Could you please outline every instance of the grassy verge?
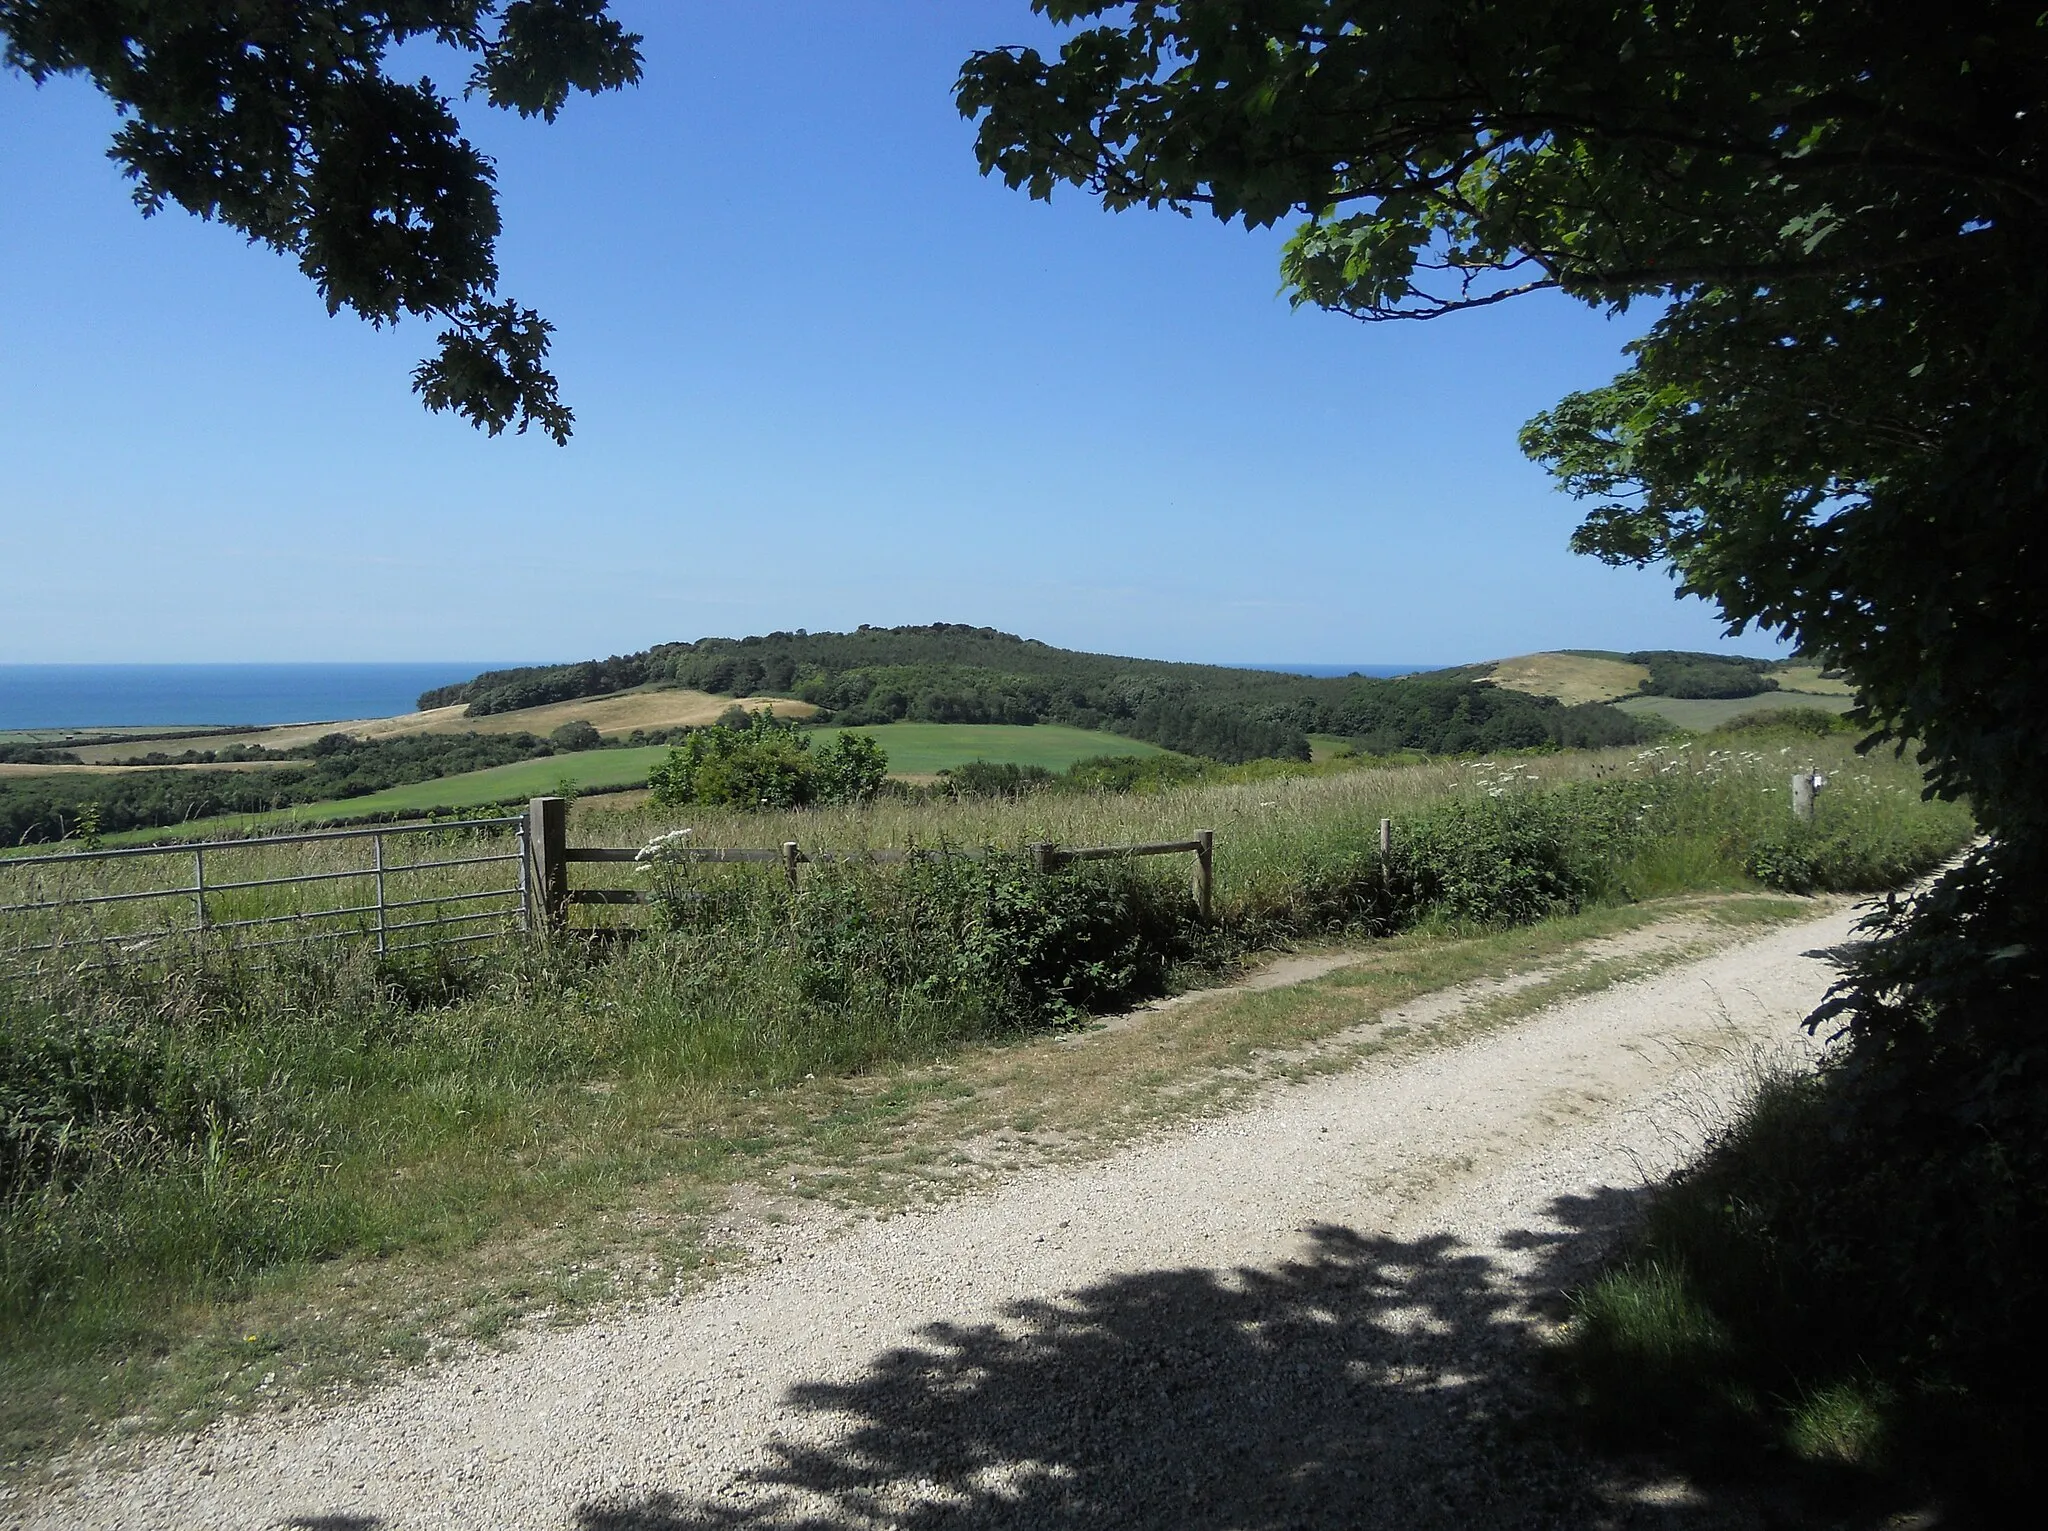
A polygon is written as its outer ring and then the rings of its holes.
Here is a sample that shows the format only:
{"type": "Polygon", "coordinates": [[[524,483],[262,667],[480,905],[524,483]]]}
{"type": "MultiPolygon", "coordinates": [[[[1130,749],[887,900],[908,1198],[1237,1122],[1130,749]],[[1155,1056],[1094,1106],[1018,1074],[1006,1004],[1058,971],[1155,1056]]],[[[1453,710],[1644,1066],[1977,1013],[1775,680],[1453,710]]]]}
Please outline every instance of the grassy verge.
{"type": "MultiPolygon", "coordinates": [[[[992,1129],[956,1103],[1003,1094],[980,1075],[1053,1027],[1232,970],[1252,951],[1292,942],[1406,934],[1372,964],[1313,987],[1317,1001],[1253,996],[1175,1026],[1176,1059],[1092,1043],[1091,1085],[1019,1113],[1091,1141],[1230,1096],[1220,1058],[1341,1027],[1401,995],[1643,917],[1633,902],[1670,893],[1751,889],[1792,867],[1813,888],[1879,887],[1938,861],[1970,831],[1959,811],[1920,802],[1904,772],[1840,765],[1820,826],[1787,828],[1781,774],[1811,740],[1774,749],[1670,751],[1367,771],[1188,788],[1144,798],[1051,797],[1004,804],[888,805],[791,817],[695,815],[699,842],[808,844],[1115,842],[1214,826],[1219,833],[1217,917],[1195,920],[1180,872],[1103,864],[1040,878],[1016,854],[880,870],[842,863],[811,868],[796,899],[749,867],[680,869],[663,885],[662,929],[625,947],[515,944],[380,963],[359,947],[308,948],[262,961],[226,954],[148,969],[28,973],[0,986],[0,1216],[0,1399],[8,1455],[38,1450],[90,1420],[139,1409],[170,1422],[273,1388],[492,1332],[521,1315],[657,1286],[715,1252],[696,1243],[700,1214],[736,1179],[845,1176],[833,1193],[859,1200],[973,1172],[957,1142],[992,1129]],[[1395,855],[1378,857],[1379,817],[1395,818],[1395,855]],[[1446,936],[1498,931],[1454,948],[1446,936]]],[[[625,814],[603,838],[619,843],[675,822],[625,814]]]]}
{"type": "MultiPolygon", "coordinates": [[[[2040,1480],[2038,1358],[2022,1331],[2033,1320],[2022,1282],[1985,1283],[1982,1267],[2032,1272],[2039,1250],[1995,1249],[1995,1235],[1929,1253],[1926,1167],[1844,1111],[1855,1070],[1838,1065],[1833,1071],[1764,1074],[1744,1112],[1700,1160],[1657,1189],[1641,1226],[1604,1274],[1573,1296],[1574,1315],[1556,1357],[1580,1421],[1602,1445],[1669,1454],[1693,1473],[1752,1481],[1841,1509],[1939,1499],[1962,1524],[2018,1524],[2034,1515],[2040,1480]]],[[[2037,1202],[2040,1186],[1991,1185],[1987,1194],[2037,1202]]]]}

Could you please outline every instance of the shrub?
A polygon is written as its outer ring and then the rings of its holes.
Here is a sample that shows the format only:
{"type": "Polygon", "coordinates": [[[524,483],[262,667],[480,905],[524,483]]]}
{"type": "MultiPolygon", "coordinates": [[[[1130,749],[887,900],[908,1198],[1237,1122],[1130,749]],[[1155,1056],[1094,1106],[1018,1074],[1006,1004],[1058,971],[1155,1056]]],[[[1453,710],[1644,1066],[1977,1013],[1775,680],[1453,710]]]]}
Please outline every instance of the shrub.
{"type": "Polygon", "coordinates": [[[992,762],[978,759],[939,773],[946,791],[955,797],[972,798],[1015,798],[1057,786],[1059,778],[1042,766],[992,762]]]}
{"type": "Polygon", "coordinates": [[[815,800],[822,803],[858,803],[871,800],[881,792],[888,778],[887,755],[882,746],[870,735],[851,732],[842,732],[814,752],[815,800]]]}
{"type": "Polygon", "coordinates": [[[1064,773],[1064,783],[1077,790],[1111,792],[1152,792],[1202,779],[1212,768],[1203,762],[1180,754],[1110,755],[1089,757],[1075,762],[1064,773]]]}
{"type": "Polygon", "coordinates": [[[729,806],[752,810],[792,809],[823,803],[852,803],[868,800],[879,792],[887,774],[887,757],[880,745],[869,736],[844,733],[813,754],[809,738],[765,709],[745,716],[743,726],[719,725],[691,732],[650,775],[653,800],[667,806],[729,806]]]}
{"type": "Polygon", "coordinates": [[[1748,713],[1719,725],[1713,731],[1716,735],[1734,734],[1795,733],[1820,737],[1861,732],[1860,726],[1841,715],[1817,707],[1785,707],[1748,713]]]}
{"type": "Polygon", "coordinates": [[[564,724],[552,731],[548,740],[556,749],[567,752],[582,751],[601,747],[603,740],[595,726],[586,720],[577,719],[564,724]]]}

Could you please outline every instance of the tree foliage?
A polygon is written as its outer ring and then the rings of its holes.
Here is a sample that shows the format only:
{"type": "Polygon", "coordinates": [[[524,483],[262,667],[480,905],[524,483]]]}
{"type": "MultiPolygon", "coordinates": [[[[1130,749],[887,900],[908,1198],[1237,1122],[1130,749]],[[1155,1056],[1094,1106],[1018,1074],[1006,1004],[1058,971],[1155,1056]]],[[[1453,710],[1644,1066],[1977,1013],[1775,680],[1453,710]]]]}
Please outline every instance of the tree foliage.
{"type": "Polygon", "coordinates": [[[1041,197],[1070,182],[1114,207],[1163,206],[1262,224],[1299,216],[1283,265],[1293,298],[1373,320],[1436,316],[1543,287],[1614,308],[1653,298],[1664,312],[1613,386],[1570,398],[1529,427],[1527,447],[1597,504],[1576,545],[1613,562],[1668,562],[1685,590],[1715,599],[1736,631],[1753,624],[1791,636],[1849,670],[1879,727],[1923,742],[1942,790],[1973,793],[1998,828],[2043,811],[2030,764],[2041,757],[2044,544],[2029,530],[2042,498],[2048,395],[2041,383],[2048,184],[2042,157],[2048,18],[2037,6],[1974,0],[1931,10],[1890,0],[1777,0],[1677,7],[1564,0],[1508,7],[1439,0],[1193,0],[1125,5],[1035,0],[1055,22],[1084,22],[1051,58],[1027,47],[976,54],[957,89],[985,169],[1041,197]]]}
{"type": "Polygon", "coordinates": [[[123,120],[109,152],[134,183],[134,199],[147,216],[173,203],[296,259],[334,314],[345,307],[380,328],[408,315],[445,319],[435,355],[417,365],[412,384],[430,409],[456,412],[493,435],[534,425],[564,443],[573,419],[545,363],[552,326],[535,311],[498,296],[495,244],[500,228],[492,161],[464,138],[451,102],[430,79],[404,83],[385,70],[387,53],[424,40],[474,58],[463,93],[551,123],[573,90],[596,94],[638,81],[640,40],[607,14],[605,0],[318,0],[286,5],[230,0],[0,0],[5,62],[39,82],[61,75],[82,75],[113,101],[123,120]]]}
{"type": "Polygon", "coordinates": [[[2039,1350],[2047,1295],[2037,1269],[1995,1254],[2048,1238],[2040,1187],[2048,1173],[2048,1044],[2040,1020],[2048,973],[2048,544],[2039,531],[2048,482],[2048,111],[2048,11],[2012,0],[1748,0],[1731,4],[1540,0],[1510,6],[1446,0],[1033,0],[1069,32],[1054,55],[1017,47],[971,57],[957,87],[984,169],[1041,198],[1071,183],[1113,208],[1164,207],[1263,225],[1296,218],[1282,266],[1293,299],[1372,321],[1434,318],[1546,288],[1612,311],[1649,301],[1658,315],[1612,384],[1563,399],[1524,430],[1524,447],[1592,506],[1573,545],[1612,563],[1669,567],[1681,591],[1713,600],[1733,630],[1773,630],[1850,675],[1872,736],[1917,749],[1935,793],[1970,799],[1993,844],[1856,959],[1831,1011],[1855,1042],[1838,1097],[1873,1187],[1898,1163],[1913,1166],[1905,1213],[1928,1229],[1902,1263],[1868,1262],[1858,1272],[1923,1319],[1925,1345],[2016,1442],[2043,1424],[2004,1357],[2039,1350]],[[1984,1321],[2023,1313],[2032,1342],[1984,1321]]]}
{"type": "Polygon", "coordinates": [[[861,803],[880,792],[887,775],[887,755],[873,739],[853,732],[839,735],[813,751],[810,738],[763,708],[741,726],[718,725],[690,732],[653,771],[650,781],[654,801],[668,806],[730,806],[753,810],[779,810],[834,803],[861,803]]]}

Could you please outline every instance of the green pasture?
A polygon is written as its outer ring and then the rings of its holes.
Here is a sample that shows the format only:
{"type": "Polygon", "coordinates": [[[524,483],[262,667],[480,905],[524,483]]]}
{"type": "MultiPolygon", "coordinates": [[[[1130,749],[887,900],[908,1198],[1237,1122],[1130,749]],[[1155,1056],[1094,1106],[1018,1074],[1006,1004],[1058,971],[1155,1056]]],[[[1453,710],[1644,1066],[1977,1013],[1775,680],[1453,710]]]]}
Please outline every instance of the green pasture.
{"type": "Polygon", "coordinates": [[[1695,699],[1655,696],[1635,696],[1614,703],[1620,710],[1640,716],[1655,716],[1691,732],[1706,732],[1732,720],[1755,713],[1799,709],[1814,709],[1839,714],[1849,711],[1854,699],[1847,694],[1820,694],[1778,689],[1749,697],[1725,699],[1695,699]]]}
{"type": "MultiPolygon", "coordinates": [[[[358,797],[303,804],[271,812],[230,815],[191,821],[175,831],[181,837],[233,830],[242,832],[343,819],[366,819],[485,807],[558,792],[598,792],[645,785],[654,766],[667,757],[667,745],[596,750],[550,756],[388,789],[358,797]]],[[[886,750],[892,775],[925,776],[977,759],[1062,770],[1077,760],[1106,754],[1145,755],[1165,753],[1156,746],[1109,733],[1055,725],[952,725],[907,723],[861,728],[886,750]]],[[[134,830],[104,837],[107,845],[148,843],[166,838],[166,830],[134,830]]],[[[812,736],[816,745],[841,730],[819,729],[812,736]]]]}
{"type": "Polygon", "coordinates": [[[236,731],[233,725],[188,724],[184,725],[126,725],[95,727],[71,727],[0,729],[0,744],[62,747],[86,740],[120,739],[126,741],[139,741],[159,739],[195,739],[236,731]]]}
{"type": "Polygon", "coordinates": [[[653,766],[667,755],[666,745],[636,748],[608,749],[545,757],[384,790],[358,797],[303,804],[270,812],[224,815],[190,821],[173,829],[140,829],[104,836],[104,844],[114,846],[152,843],[169,838],[204,837],[230,831],[282,830],[296,825],[486,807],[569,790],[575,793],[644,786],[653,766]]]}
{"type": "Polygon", "coordinates": [[[564,787],[574,792],[599,791],[645,785],[654,766],[667,757],[667,745],[599,750],[545,757],[393,788],[344,801],[303,805],[287,811],[287,816],[303,819],[429,811],[509,802],[550,794],[564,787]]]}
{"type": "MultiPolygon", "coordinates": [[[[927,776],[977,760],[1063,771],[1078,760],[1105,755],[1145,756],[1166,753],[1157,746],[1110,733],[1053,724],[1019,725],[898,723],[863,727],[852,730],[872,738],[885,750],[892,776],[927,776]]],[[[825,728],[814,732],[817,743],[844,730],[825,728]]]]}

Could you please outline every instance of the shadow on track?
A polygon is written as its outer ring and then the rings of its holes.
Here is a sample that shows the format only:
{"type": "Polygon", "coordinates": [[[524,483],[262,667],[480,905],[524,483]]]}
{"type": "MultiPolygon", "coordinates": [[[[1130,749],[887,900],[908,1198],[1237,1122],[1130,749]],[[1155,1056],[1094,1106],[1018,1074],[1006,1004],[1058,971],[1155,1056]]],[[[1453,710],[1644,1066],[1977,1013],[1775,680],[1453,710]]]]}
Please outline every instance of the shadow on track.
{"type": "Polygon", "coordinates": [[[796,1386],[787,1400],[818,1428],[816,1439],[767,1442],[768,1461],[706,1500],[670,1495],[584,1506],[580,1531],[740,1531],[760,1527],[844,1528],[961,1526],[1415,1528],[1659,1526],[1686,1530],[1760,1523],[1741,1505],[1707,1495],[1656,1493],[1536,1424],[1546,1411],[1529,1352],[1531,1314],[1584,1272],[1635,1198],[1619,1191],[1553,1205],[1562,1232],[1520,1235],[1516,1273],[1444,1236],[1403,1243],[1326,1225],[1311,1230],[1307,1256],[1271,1270],[1162,1270],[1116,1278],[1058,1300],[1017,1304],[998,1325],[931,1325],[919,1346],[882,1353],[856,1382],[796,1386]]]}

